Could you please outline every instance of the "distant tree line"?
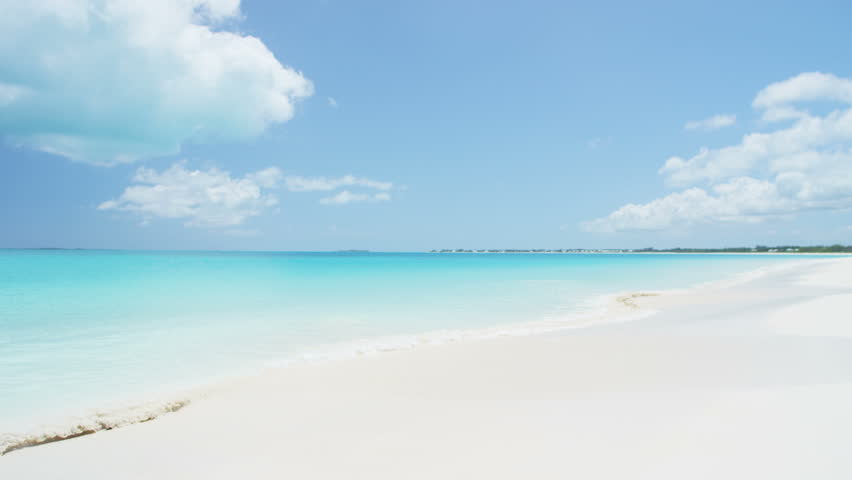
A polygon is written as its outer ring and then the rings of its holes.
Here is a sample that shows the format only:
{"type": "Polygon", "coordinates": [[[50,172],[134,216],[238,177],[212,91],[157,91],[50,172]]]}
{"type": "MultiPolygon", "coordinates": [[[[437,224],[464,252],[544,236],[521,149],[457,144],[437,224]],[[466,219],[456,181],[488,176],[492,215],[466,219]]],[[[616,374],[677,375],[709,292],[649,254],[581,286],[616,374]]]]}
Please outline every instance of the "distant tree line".
{"type": "Polygon", "coordinates": [[[632,251],[637,252],[681,253],[764,253],[787,252],[812,253],[852,253],[852,246],[846,246],[839,244],[832,245],[805,246],[791,245],[771,246],[758,245],[754,247],[709,248],[685,248],[657,249],[650,247],[632,251]]]}
{"type": "Polygon", "coordinates": [[[752,247],[706,248],[682,248],[658,249],[651,247],[640,249],[487,249],[453,249],[431,250],[432,253],[783,253],[852,253],[852,246],[846,246],[839,244],[829,245],[805,246],[792,245],[770,246],[759,245],[752,247]]]}

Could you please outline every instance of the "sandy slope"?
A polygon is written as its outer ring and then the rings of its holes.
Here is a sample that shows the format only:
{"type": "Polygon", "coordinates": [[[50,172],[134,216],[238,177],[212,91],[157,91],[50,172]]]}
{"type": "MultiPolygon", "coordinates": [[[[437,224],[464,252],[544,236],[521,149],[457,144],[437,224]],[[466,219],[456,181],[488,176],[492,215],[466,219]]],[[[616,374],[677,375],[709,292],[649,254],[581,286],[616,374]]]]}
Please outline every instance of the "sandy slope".
{"type": "Polygon", "coordinates": [[[632,299],[639,307],[660,312],[641,320],[546,334],[468,342],[283,369],[224,386],[180,411],[151,422],[9,453],[0,458],[0,478],[467,478],[774,478],[852,478],[852,322],[852,258],[814,262],[733,285],[719,285],[690,292],[632,299]]]}

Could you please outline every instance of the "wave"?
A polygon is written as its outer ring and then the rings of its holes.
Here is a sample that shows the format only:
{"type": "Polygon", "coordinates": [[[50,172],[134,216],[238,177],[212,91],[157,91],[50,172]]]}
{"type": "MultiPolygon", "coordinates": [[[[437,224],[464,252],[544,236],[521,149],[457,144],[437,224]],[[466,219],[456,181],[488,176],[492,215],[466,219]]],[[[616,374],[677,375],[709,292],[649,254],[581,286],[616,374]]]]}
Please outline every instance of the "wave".
{"type": "MultiPolygon", "coordinates": [[[[655,314],[657,310],[646,305],[647,297],[663,297],[691,292],[701,289],[728,288],[772,274],[779,274],[802,266],[820,263],[822,260],[804,260],[790,264],[769,266],[686,288],[652,291],[618,292],[592,297],[572,312],[539,321],[483,328],[434,331],[417,334],[390,336],[327,345],[296,356],[265,364],[264,370],[283,368],[293,365],[341,360],[429,346],[484,340],[502,337],[525,336],[639,320],[655,314]]],[[[222,387],[228,383],[227,379],[197,387],[171,399],[154,401],[108,410],[96,411],[90,414],[72,418],[59,424],[37,427],[26,433],[0,434],[0,456],[16,450],[79,437],[103,431],[154,420],[166,414],[178,411],[211,391],[213,387],[222,387]]]]}
{"type": "MultiPolygon", "coordinates": [[[[483,340],[500,337],[536,335],[566,329],[581,328],[606,322],[635,320],[653,314],[651,310],[638,312],[635,307],[618,299],[619,295],[607,295],[593,298],[580,307],[579,312],[540,321],[483,328],[434,331],[417,334],[389,336],[359,341],[350,341],[327,345],[296,356],[265,364],[261,370],[277,369],[295,365],[320,363],[445,344],[483,340]]],[[[209,393],[213,388],[226,386],[232,379],[223,379],[185,391],[182,395],[166,400],[158,400],[111,409],[101,409],[53,424],[34,427],[23,433],[0,433],[0,456],[21,449],[66,440],[156,419],[166,414],[180,410],[195,400],[209,393]]]]}

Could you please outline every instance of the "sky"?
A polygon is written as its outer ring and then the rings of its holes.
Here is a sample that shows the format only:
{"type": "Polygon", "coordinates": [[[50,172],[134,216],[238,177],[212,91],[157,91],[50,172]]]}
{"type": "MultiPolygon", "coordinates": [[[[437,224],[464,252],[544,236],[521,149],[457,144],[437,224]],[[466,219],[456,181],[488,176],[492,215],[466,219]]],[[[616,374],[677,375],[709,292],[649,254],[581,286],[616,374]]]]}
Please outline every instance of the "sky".
{"type": "Polygon", "coordinates": [[[851,4],[847,2],[705,2],[421,1],[57,0],[38,2],[0,1],[0,175],[0,247],[319,251],[332,250],[416,251],[447,248],[643,248],[852,243],[852,65],[849,61],[851,4]]]}

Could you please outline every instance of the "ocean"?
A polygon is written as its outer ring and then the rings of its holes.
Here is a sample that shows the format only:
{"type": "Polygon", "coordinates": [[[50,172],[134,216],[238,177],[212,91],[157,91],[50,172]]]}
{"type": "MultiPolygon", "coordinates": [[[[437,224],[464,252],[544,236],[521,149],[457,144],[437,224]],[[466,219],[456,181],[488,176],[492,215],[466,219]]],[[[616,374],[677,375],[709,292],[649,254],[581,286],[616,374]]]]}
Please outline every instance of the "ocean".
{"type": "Polygon", "coordinates": [[[505,254],[230,252],[164,252],[65,250],[0,250],[0,435],[100,410],[293,362],[405,345],[455,332],[543,322],[558,326],[591,307],[590,299],[612,292],[682,288],[797,259],[793,256],[745,255],[505,254]]]}

